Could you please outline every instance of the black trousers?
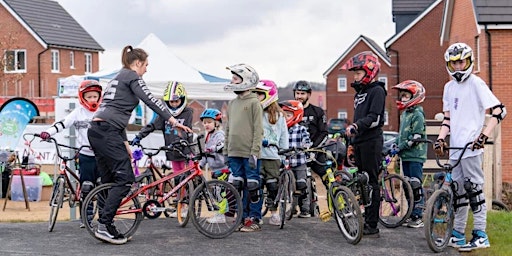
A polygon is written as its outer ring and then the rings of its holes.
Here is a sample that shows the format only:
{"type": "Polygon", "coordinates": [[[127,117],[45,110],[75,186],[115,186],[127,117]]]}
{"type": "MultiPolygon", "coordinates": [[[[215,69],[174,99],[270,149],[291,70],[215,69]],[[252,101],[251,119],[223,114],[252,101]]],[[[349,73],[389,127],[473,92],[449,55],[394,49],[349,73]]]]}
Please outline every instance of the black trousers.
{"type": "Polygon", "coordinates": [[[378,184],[378,178],[382,157],[381,159],[381,154],[383,146],[383,141],[382,137],[362,142],[354,145],[356,161],[356,165],[359,171],[364,171],[368,173],[369,179],[369,184],[372,188],[373,191],[371,201],[371,205],[365,208],[365,223],[372,228],[376,228],[378,223],[380,203],[380,188],[378,184]]]}
{"type": "Polygon", "coordinates": [[[111,224],[122,199],[127,195],[135,178],[132,168],[130,158],[124,142],[124,130],[119,129],[103,121],[99,122],[93,121],[88,131],[88,137],[92,148],[95,153],[97,164],[101,179],[101,183],[115,183],[108,195],[103,207],[101,206],[99,222],[103,224],[111,224]]]}

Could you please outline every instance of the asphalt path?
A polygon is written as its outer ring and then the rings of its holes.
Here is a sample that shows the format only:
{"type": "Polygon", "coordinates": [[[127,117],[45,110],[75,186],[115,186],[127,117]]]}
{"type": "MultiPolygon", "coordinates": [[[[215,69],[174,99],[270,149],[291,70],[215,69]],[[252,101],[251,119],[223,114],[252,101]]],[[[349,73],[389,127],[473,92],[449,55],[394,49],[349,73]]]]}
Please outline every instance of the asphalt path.
{"type": "MultiPolygon", "coordinates": [[[[301,219],[295,218],[289,221],[282,230],[275,226],[264,224],[261,231],[248,233],[236,232],[224,239],[210,239],[199,233],[190,222],[185,228],[178,227],[177,220],[160,218],[153,220],[145,219],[131,240],[123,245],[113,245],[96,240],[84,229],[80,229],[77,221],[57,222],[54,231],[50,233],[47,230],[47,223],[0,223],[0,255],[93,255],[97,256],[104,255],[218,255],[226,256],[233,255],[353,255],[433,255],[423,236],[423,228],[415,229],[404,227],[393,229],[380,228],[380,238],[363,238],[359,244],[353,245],[347,243],[338,229],[334,221],[322,222],[317,218],[301,219]]],[[[445,252],[435,255],[459,255],[457,251],[452,248],[448,248],[445,252]]],[[[269,218],[264,218],[266,224],[269,218]]]]}

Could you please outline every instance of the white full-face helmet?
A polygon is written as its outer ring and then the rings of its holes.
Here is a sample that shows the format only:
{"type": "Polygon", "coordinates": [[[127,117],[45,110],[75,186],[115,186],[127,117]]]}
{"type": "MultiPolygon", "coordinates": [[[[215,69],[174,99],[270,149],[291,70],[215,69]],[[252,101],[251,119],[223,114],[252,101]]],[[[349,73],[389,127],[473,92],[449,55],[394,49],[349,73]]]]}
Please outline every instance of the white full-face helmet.
{"type": "Polygon", "coordinates": [[[458,82],[462,82],[466,80],[472,73],[474,64],[474,56],[471,47],[464,43],[456,43],[449,46],[445,53],[444,57],[446,62],[446,68],[449,74],[458,82]],[[454,68],[451,64],[451,61],[463,60],[465,59],[467,60],[466,64],[463,70],[457,71],[454,68]]]}
{"type": "Polygon", "coordinates": [[[229,91],[238,92],[255,89],[259,81],[259,77],[255,69],[248,65],[244,64],[237,64],[232,66],[226,67],[226,69],[230,70],[232,74],[233,74],[241,78],[242,82],[238,84],[229,84],[224,87],[224,91],[229,91]]]}

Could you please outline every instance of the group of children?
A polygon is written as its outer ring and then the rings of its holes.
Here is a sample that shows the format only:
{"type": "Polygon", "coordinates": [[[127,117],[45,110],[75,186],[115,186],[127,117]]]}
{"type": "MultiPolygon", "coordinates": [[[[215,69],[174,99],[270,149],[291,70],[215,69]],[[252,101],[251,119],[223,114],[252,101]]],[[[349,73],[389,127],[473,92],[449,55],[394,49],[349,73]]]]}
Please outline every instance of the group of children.
{"type": "MultiPolygon", "coordinates": [[[[261,230],[262,220],[262,184],[266,185],[269,200],[274,200],[277,193],[281,158],[277,150],[292,147],[308,147],[312,145],[307,128],[301,125],[305,109],[300,101],[290,100],[279,102],[277,85],[271,80],[260,80],[257,72],[245,63],[226,67],[232,74],[231,82],[223,88],[238,95],[228,105],[225,131],[222,130],[223,114],[217,109],[207,108],[199,115],[206,132],[205,150],[209,155],[199,163],[204,168],[207,164],[214,178],[219,176],[222,170],[229,169],[230,173],[229,181],[243,196],[243,219],[239,231],[248,232],[261,230]]],[[[468,140],[474,140],[472,151],[453,172],[453,180],[459,184],[457,193],[467,193],[479,201],[479,207],[470,205],[475,214],[473,237],[467,244],[464,235],[468,206],[462,207],[457,211],[451,245],[463,251],[489,247],[489,241],[485,232],[486,222],[486,210],[482,192],[464,191],[467,182],[481,191],[483,175],[480,167],[482,148],[492,130],[506,115],[506,110],[481,79],[472,74],[473,54],[469,45],[458,43],[449,47],[445,55],[447,70],[454,80],[447,83],[444,90],[443,103],[444,118],[439,136],[434,148],[438,154],[444,153],[446,135],[450,132],[450,145],[462,145],[468,140]],[[492,116],[482,132],[485,109],[492,109],[492,116]],[[467,115],[475,116],[475,122],[468,123],[467,115]]],[[[377,136],[381,131],[386,91],[381,83],[376,80],[380,65],[376,55],[364,51],[353,57],[343,68],[354,72],[355,106],[355,120],[347,129],[346,135],[355,142],[356,164],[360,169],[370,173],[370,183],[377,174],[368,163],[373,161],[373,152],[382,147],[382,139],[377,136]]],[[[423,164],[426,159],[426,143],[415,143],[413,139],[426,139],[424,111],[420,105],[425,100],[425,89],[421,83],[413,80],[406,80],[392,88],[398,90],[397,108],[402,111],[399,138],[391,153],[401,156],[404,175],[409,177],[414,196],[414,212],[405,225],[412,227],[422,227],[422,209],[425,201],[422,189],[423,164]]],[[[78,96],[81,106],[39,135],[45,139],[73,125],[78,131],[77,141],[80,145],[90,145],[89,140],[98,138],[102,131],[110,131],[115,128],[121,130],[126,118],[119,120],[106,114],[95,114],[104,97],[107,101],[103,108],[115,105],[113,92],[102,93],[102,88],[97,81],[85,80],[80,84],[78,96]],[[88,130],[92,123],[96,125],[92,132],[88,130]],[[106,124],[106,119],[113,121],[106,124]]],[[[191,140],[192,109],[187,106],[187,93],[182,83],[170,82],[164,92],[163,105],[151,105],[159,114],[157,118],[141,130],[132,141],[133,146],[154,130],[162,130],[166,146],[182,139],[191,140]]],[[[113,167],[103,162],[107,151],[95,156],[95,151],[85,148],[80,153],[80,180],[83,198],[94,186],[100,177],[104,181],[109,179],[109,172],[100,169],[113,167]]],[[[135,71],[139,78],[127,83],[131,86],[144,85],[141,77],[147,65],[147,56],[142,50],[129,47],[122,51],[127,76],[135,71]]],[[[309,213],[309,204],[305,201],[306,189],[306,154],[298,154],[290,159],[290,164],[295,175],[297,190],[302,191],[299,199],[300,213],[309,213]]],[[[98,228],[96,236],[103,240],[118,244],[125,243],[126,239],[113,226],[106,216],[98,228]]],[[[365,235],[378,235],[374,213],[376,205],[366,213],[365,235]]],[[[180,172],[188,165],[181,155],[167,153],[166,158],[170,161],[174,172],[180,172]]],[[[270,208],[269,225],[280,225],[280,220],[275,208],[270,208]]],[[[131,152],[125,132],[118,138],[123,139],[127,153],[131,152]]],[[[212,223],[222,223],[226,219],[215,216],[207,220],[212,223]]],[[[99,139],[92,147],[101,148],[99,139]]],[[[116,80],[123,78],[121,73],[116,80]]]]}

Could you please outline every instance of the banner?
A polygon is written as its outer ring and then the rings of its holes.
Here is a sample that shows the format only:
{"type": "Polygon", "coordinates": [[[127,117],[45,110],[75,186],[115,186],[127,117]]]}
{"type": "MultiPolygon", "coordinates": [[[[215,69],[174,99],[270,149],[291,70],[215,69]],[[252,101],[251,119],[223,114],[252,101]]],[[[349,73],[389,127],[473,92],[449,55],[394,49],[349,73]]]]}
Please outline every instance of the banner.
{"type": "Polygon", "coordinates": [[[39,111],[35,104],[29,100],[24,98],[12,98],[3,104],[0,109],[0,149],[7,150],[14,150],[18,144],[18,142],[22,135],[27,125],[32,119],[34,117],[39,115],[39,111]]]}

